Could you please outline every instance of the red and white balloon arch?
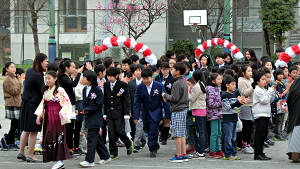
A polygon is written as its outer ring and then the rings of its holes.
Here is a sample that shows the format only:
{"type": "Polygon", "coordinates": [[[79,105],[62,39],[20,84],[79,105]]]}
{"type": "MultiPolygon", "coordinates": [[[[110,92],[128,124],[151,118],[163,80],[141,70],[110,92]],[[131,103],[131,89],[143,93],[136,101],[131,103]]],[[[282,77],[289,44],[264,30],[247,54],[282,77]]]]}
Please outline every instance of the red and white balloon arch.
{"type": "Polygon", "coordinates": [[[132,38],[127,38],[124,36],[115,36],[113,37],[108,37],[103,40],[103,44],[100,46],[94,46],[94,52],[97,54],[99,54],[108,49],[114,47],[122,47],[124,46],[131,49],[135,49],[133,50],[139,53],[142,53],[145,58],[146,62],[150,63],[152,65],[156,65],[157,61],[157,59],[156,57],[148,47],[142,43],[138,43],[132,38]]]}
{"type": "Polygon", "coordinates": [[[217,45],[221,45],[229,49],[233,54],[236,59],[242,59],[244,57],[242,53],[241,53],[239,48],[238,48],[232,43],[227,40],[219,38],[212,38],[214,39],[205,41],[200,45],[196,48],[194,52],[195,56],[198,56],[205,52],[208,48],[217,45]]]}
{"type": "Polygon", "coordinates": [[[300,43],[298,44],[291,46],[293,47],[288,47],[285,51],[284,53],[283,51],[279,57],[279,59],[275,62],[275,66],[278,67],[283,67],[287,66],[287,63],[297,55],[300,54],[300,43]]]}

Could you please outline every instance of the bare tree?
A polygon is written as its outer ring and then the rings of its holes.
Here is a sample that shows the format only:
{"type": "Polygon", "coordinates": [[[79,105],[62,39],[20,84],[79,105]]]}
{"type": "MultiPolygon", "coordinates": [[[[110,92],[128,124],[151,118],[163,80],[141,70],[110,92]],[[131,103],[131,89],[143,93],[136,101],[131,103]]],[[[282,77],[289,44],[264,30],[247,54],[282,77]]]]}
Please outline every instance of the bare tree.
{"type": "Polygon", "coordinates": [[[5,0],[0,0],[1,5],[0,8],[0,43],[0,65],[3,65],[4,63],[4,52],[5,48],[4,43],[8,41],[9,41],[10,37],[9,29],[10,25],[10,5],[12,5],[5,0]]]}
{"type": "Polygon", "coordinates": [[[34,42],[35,54],[40,53],[39,44],[38,32],[37,21],[39,18],[38,13],[45,7],[45,3],[49,1],[47,0],[26,0],[26,3],[29,9],[30,15],[31,15],[30,20],[28,18],[28,23],[30,26],[31,27],[34,40],[34,42]]]}
{"type": "MultiPolygon", "coordinates": [[[[157,0],[122,0],[118,1],[114,0],[111,0],[107,8],[98,3],[97,10],[100,10],[108,12],[107,16],[105,16],[100,25],[108,32],[114,36],[121,35],[127,35],[132,38],[136,40],[146,33],[150,28],[154,22],[161,18],[165,18],[166,16],[165,14],[168,8],[168,4],[167,1],[157,0]]],[[[130,51],[129,54],[123,47],[123,50],[127,56],[131,55],[130,51]]]]}

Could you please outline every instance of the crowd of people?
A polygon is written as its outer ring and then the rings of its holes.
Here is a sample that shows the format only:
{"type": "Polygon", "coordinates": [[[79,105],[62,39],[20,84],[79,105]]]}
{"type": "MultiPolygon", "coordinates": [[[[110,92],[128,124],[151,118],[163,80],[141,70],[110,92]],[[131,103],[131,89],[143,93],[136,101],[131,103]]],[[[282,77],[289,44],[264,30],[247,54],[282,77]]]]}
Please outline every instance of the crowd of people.
{"type": "MultiPolygon", "coordinates": [[[[83,167],[90,167],[95,166],[95,151],[101,159],[98,164],[105,164],[118,158],[118,147],[125,146],[127,155],[138,153],[148,145],[151,158],[155,158],[161,146],[165,146],[170,138],[175,139],[176,151],[175,156],[167,161],[172,162],[184,162],[190,159],[205,159],[207,153],[210,158],[222,158],[226,160],[241,160],[236,151],[241,151],[246,154],[254,154],[254,160],[272,160],[264,154],[264,149],[274,145],[276,141],[290,140],[287,152],[288,158],[294,161],[299,161],[300,118],[297,113],[300,93],[299,87],[300,63],[288,63],[287,67],[275,67],[269,56],[262,56],[259,61],[252,49],[247,49],[244,61],[235,63],[230,53],[219,53],[214,56],[215,64],[212,57],[207,54],[187,58],[185,54],[176,56],[174,52],[170,50],[158,60],[156,65],[149,65],[144,58],[140,59],[136,54],[124,59],[121,63],[114,61],[112,57],[107,57],[93,61],[88,60],[82,65],[70,59],[56,58],[53,63],[49,63],[46,55],[41,53],[36,55],[32,67],[25,71],[18,67],[12,62],[7,62],[3,69],[3,89],[5,105],[5,118],[11,119],[10,131],[2,137],[0,145],[3,150],[19,150],[18,159],[30,162],[44,162],[55,161],[53,169],[64,168],[64,160],[68,159],[77,154],[86,154],[85,160],[79,164],[83,167]],[[34,155],[38,132],[44,160],[40,160],[34,155]],[[15,141],[15,133],[18,133],[20,141],[18,146],[15,141]],[[28,156],[24,151],[28,144],[28,156]]],[[[284,50],[279,47],[276,51],[277,58],[284,50]]]]}

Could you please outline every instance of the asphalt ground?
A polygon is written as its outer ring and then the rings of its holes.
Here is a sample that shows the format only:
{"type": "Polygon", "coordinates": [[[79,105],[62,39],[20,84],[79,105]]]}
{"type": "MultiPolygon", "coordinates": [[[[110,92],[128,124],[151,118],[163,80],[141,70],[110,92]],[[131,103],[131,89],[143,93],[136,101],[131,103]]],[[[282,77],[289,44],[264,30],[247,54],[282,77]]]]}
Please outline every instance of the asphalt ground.
{"type": "MultiPolygon", "coordinates": [[[[119,158],[104,165],[97,164],[92,168],[115,169],[127,169],[131,168],[136,169],[136,168],[140,169],[144,168],[149,169],[194,169],[205,168],[209,169],[213,168],[218,169],[223,169],[228,168],[232,169],[251,168],[256,169],[260,168],[293,169],[300,168],[300,163],[294,163],[287,159],[285,152],[287,148],[288,141],[276,141],[275,145],[265,149],[266,156],[272,157],[272,160],[268,161],[259,161],[253,160],[254,154],[243,154],[240,150],[237,155],[241,157],[241,160],[228,161],[226,160],[209,158],[207,153],[206,158],[202,160],[198,159],[192,159],[187,162],[181,163],[171,163],[166,160],[173,157],[175,152],[175,140],[168,140],[168,145],[161,145],[156,158],[150,158],[148,148],[143,149],[140,153],[134,153],[128,157],[126,154],[126,148],[119,148],[119,158]]],[[[0,169],[42,169],[51,168],[54,162],[44,163],[30,163],[19,160],[16,158],[19,151],[4,151],[0,150],[0,169]]],[[[2,137],[4,133],[8,132],[10,126],[10,120],[5,119],[3,94],[2,89],[2,84],[0,84],[0,124],[2,125],[2,129],[0,129],[0,136],[2,137]]],[[[80,167],[78,162],[84,161],[84,155],[77,158],[72,158],[64,161],[66,168],[75,169],[80,167]]],[[[95,163],[100,160],[98,155],[96,155],[95,163]]],[[[37,159],[42,159],[42,155],[36,155],[37,159]]]]}

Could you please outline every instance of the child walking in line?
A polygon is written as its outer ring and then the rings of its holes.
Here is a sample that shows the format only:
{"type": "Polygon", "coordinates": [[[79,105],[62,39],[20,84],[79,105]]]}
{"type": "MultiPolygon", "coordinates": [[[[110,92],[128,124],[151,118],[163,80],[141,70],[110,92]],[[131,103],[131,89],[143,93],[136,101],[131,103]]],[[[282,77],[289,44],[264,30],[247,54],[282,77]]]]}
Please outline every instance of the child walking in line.
{"type": "Polygon", "coordinates": [[[222,100],[223,130],[223,141],[224,145],[225,155],[224,159],[227,160],[237,160],[241,159],[241,158],[237,156],[236,133],[236,129],[238,118],[238,114],[237,107],[239,107],[243,104],[247,102],[247,99],[243,96],[237,96],[235,90],[236,92],[236,82],[235,78],[228,76],[230,77],[224,77],[222,84],[222,100]]]}
{"type": "Polygon", "coordinates": [[[170,162],[179,162],[188,161],[188,157],[186,154],[186,142],[184,137],[186,136],[186,117],[188,106],[188,88],[183,78],[183,76],[186,71],[186,67],[184,63],[178,63],[174,64],[174,68],[172,72],[172,76],[176,78],[173,84],[173,86],[171,90],[171,95],[165,93],[161,93],[165,101],[169,101],[171,105],[171,130],[173,133],[173,137],[175,138],[176,150],[176,156],[168,160],[170,162]]]}
{"type": "Polygon", "coordinates": [[[126,134],[125,129],[125,122],[130,119],[129,112],[130,107],[129,104],[129,98],[130,100],[128,89],[128,85],[124,82],[117,79],[121,76],[119,68],[109,67],[106,72],[108,81],[104,82],[104,114],[103,116],[104,120],[107,120],[108,127],[109,143],[109,148],[112,160],[118,158],[118,149],[116,143],[119,137],[125,145],[127,149],[127,155],[132,154],[133,150],[133,143],[126,134]]]}
{"type": "Polygon", "coordinates": [[[239,72],[238,87],[241,96],[246,96],[244,97],[249,98],[249,102],[248,103],[243,105],[240,110],[240,118],[243,124],[242,136],[243,142],[242,141],[243,147],[242,151],[246,154],[253,154],[253,149],[250,144],[251,136],[254,123],[254,121],[252,113],[252,106],[253,92],[254,90],[252,86],[253,81],[252,76],[252,68],[248,65],[246,65],[241,68],[239,72]]]}
{"type": "Polygon", "coordinates": [[[64,168],[63,160],[69,159],[70,157],[68,146],[66,142],[66,133],[65,124],[71,119],[67,119],[67,122],[60,119],[61,114],[65,114],[65,117],[76,113],[72,113],[72,106],[69,98],[67,94],[63,88],[59,87],[57,80],[58,78],[56,72],[52,71],[47,72],[45,76],[46,84],[43,88],[44,95],[42,100],[39,106],[35,112],[35,115],[37,115],[36,122],[39,125],[41,125],[41,121],[43,118],[43,145],[44,151],[43,158],[43,162],[56,161],[52,169],[64,168]]]}
{"type": "Polygon", "coordinates": [[[271,158],[267,157],[263,152],[264,146],[264,142],[267,137],[268,131],[268,127],[271,109],[270,104],[274,98],[276,82],[272,87],[269,87],[267,91],[264,87],[267,85],[265,73],[260,71],[255,74],[253,80],[254,78],[254,81],[252,85],[254,89],[253,100],[253,105],[252,110],[255,121],[255,126],[256,130],[255,132],[254,149],[255,153],[254,158],[254,160],[271,160],[271,158]]]}
{"type": "Polygon", "coordinates": [[[97,76],[95,72],[91,70],[86,70],[83,74],[81,81],[82,85],[86,85],[83,90],[82,94],[83,94],[82,106],[79,110],[80,114],[85,114],[85,126],[88,130],[87,137],[87,153],[84,161],[79,163],[82,167],[91,167],[95,166],[94,162],[95,158],[95,152],[96,150],[101,160],[97,163],[101,164],[105,164],[111,160],[107,149],[104,145],[102,138],[99,132],[100,129],[103,125],[103,117],[102,113],[103,99],[104,99],[103,94],[97,82],[97,76]]]}
{"type": "Polygon", "coordinates": [[[193,72],[192,80],[195,84],[194,86],[190,87],[189,88],[188,99],[189,97],[189,109],[193,110],[192,111],[192,114],[195,118],[195,126],[197,143],[195,147],[196,148],[196,152],[195,152],[188,157],[192,158],[205,159],[204,149],[205,143],[205,134],[206,114],[206,94],[205,85],[203,84],[204,78],[204,76],[201,70],[197,70],[193,72]]]}
{"type": "Polygon", "coordinates": [[[207,116],[207,120],[210,121],[211,130],[210,141],[210,152],[209,156],[213,158],[220,158],[224,156],[224,154],[221,150],[220,145],[221,129],[222,109],[222,103],[220,93],[220,89],[222,81],[222,76],[216,73],[212,73],[212,74],[208,76],[206,83],[206,96],[207,116]]]}

